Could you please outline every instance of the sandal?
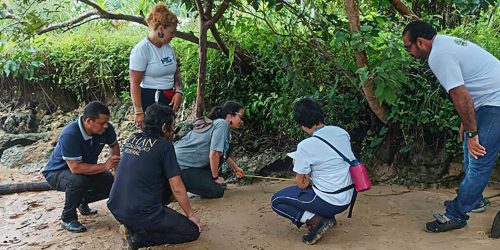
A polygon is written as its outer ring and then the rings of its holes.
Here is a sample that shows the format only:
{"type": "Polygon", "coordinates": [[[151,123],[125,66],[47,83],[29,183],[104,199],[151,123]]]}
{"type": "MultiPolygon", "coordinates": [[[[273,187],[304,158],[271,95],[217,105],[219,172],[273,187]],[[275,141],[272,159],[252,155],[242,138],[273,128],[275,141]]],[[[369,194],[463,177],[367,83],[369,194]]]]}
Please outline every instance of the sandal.
{"type": "Polygon", "coordinates": [[[446,217],[446,216],[436,213],[432,214],[436,220],[426,223],[425,227],[425,231],[433,233],[444,232],[462,228],[466,226],[468,222],[459,220],[457,221],[453,221],[446,217]]]}

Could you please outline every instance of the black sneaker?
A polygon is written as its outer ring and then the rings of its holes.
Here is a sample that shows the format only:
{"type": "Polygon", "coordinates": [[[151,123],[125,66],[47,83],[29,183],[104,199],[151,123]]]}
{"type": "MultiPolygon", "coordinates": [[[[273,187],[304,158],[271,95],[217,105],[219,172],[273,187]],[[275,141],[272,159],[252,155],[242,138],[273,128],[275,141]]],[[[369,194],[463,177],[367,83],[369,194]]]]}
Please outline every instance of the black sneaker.
{"type": "Polygon", "coordinates": [[[61,220],[61,224],[62,228],[67,230],[71,232],[78,233],[87,231],[86,227],[81,224],[78,220],[73,220],[69,222],[65,222],[61,220]]]}
{"type": "Polygon", "coordinates": [[[80,214],[84,216],[93,215],[97,214],[97,210],[93,209],[90,208],[87,203],[82,203],[78,208],[80,214]]]}
{"type": "Polygon", "coordinates": [[[121,224],[120,223],[119,232],[121,237],[124,241],[124,244],[127,249],[135,250],[139,249],[139,247],[137,243],[133,238],[131,234],[131,232],[125,225],[121,224]]]}
{"type": "Polygon", "coordinates": [[[314,244],[318,241],[319,241],[322,236],[327,230],[327,229],[336,224],[336,223],[335,219],[328,219],[318,215],[314,215],[312,218],[306,221],[306,224],[309,230],[309,232],[303,236],[303,242],[306,244],[310,245],[314,244]]]}
{"type": "Polygon", "coordinates": [[[425,230],[428,232],[433,233],[444,232],[462,228],[466,226],[468,222],[464,221],[452,221],[442,215],[438,214],[433,214],[436,219],[435,221],[432,221],[425,224],[425,230]]]}
{"type": "Polygon", "coordinates": [[[490,237],[493,238],[497,239],[500,238],[500,210],[496,215],[494,220],[492,226],[490,234],[490,237]]]}

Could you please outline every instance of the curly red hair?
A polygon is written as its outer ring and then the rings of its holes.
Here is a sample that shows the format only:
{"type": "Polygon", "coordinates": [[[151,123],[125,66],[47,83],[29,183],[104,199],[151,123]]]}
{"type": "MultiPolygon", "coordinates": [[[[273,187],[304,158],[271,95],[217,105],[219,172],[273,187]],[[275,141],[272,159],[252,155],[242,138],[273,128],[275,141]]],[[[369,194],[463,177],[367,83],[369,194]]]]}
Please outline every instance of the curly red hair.
{"type": "Polygon", "coordinates": [[[176,27],[178,23],[178,19],[176,15],[168,9],[166,5],[164,3],[160,2],[153,7],[147,15],[146,17],[146,21],[148,25],[151,30],[155,30],[161,25],[166,28],[169,27],[176,27]]]}

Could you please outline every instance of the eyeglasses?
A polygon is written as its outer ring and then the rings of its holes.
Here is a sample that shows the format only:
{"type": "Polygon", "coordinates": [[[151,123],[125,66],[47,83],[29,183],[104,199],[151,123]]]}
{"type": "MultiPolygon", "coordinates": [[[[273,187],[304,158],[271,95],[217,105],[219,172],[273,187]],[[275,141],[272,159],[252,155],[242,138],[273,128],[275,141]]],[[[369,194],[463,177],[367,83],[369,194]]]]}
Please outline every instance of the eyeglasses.
{"type": "Polygon", "coordinates": [[[411,48],[411,46],[415,43],[411,42],[409,42],[411,43],[406,45],[405,43],[404,46],[405,50],[409,52],[411,48]]]}
{"type": "Polygon", "coordinates": [[[234,113],[239,116],[241,120],[244,120],[244,115],[242,113],[236,112],[234,113]]]}

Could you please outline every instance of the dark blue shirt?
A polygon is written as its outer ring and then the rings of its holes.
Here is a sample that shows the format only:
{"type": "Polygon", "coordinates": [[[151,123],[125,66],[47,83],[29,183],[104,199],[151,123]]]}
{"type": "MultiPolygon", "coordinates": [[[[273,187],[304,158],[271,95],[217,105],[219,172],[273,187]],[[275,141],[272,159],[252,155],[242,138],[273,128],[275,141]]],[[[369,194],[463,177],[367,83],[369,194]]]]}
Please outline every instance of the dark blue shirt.
{"type": "Polygon", "coordinates": [[[63,128],[55,148],[46,166],[43,171],[44,174],[50,171],[56,171],[68,169],[67,160],[74,161],[81,161],[90,164],[96,164],[99,156],[106,143],[111,146],[117,143],[117,137],[113,126],[108,122],[108,127],[102,135],[88,135],[83,128],[81,115],[79,118],[70,124],[63,128]]]}
{"type": "Polygon", "coordinates": [[[118,221],[128,226],[135,227],[159,221],[162,215],[161,213],[164,206],[165,198],[165,194],[170,193],[170,189],[168,179],[180,175],[180,168],[179,168],[173,146],[170,141],[160,137],[148,136],[142,133],[138,133],[129,137],[122,146],[121,158],[108,201],[108,207],[118,221]]]}

